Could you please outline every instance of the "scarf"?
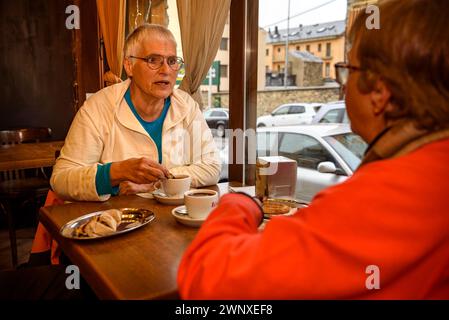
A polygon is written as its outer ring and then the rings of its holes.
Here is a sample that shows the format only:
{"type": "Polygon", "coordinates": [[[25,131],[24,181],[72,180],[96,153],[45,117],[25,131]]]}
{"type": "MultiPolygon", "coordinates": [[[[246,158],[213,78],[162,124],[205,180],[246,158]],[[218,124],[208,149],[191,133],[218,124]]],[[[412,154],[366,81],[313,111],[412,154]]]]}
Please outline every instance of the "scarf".
{"type": "Polygon", "coordinates": [[[371,162],[379,160],[398,157],[409,153],[429,143],[444,139],[449,138],[449,128],[435,131],[431,131],[417,128],[414,122],[409,120],[401,120],[383,130],[371,143],[366,151],[363,159],[359,167],[371,162]]]}

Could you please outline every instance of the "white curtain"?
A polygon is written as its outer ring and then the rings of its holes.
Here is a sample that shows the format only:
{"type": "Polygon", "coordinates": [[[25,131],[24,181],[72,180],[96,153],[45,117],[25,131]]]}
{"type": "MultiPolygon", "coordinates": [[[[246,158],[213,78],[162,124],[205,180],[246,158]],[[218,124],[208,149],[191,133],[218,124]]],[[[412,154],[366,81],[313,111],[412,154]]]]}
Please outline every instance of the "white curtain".
{"type": "Polygon", "coordinates": [[[199,104],[202,108],[202,100],[199,88],[209,69],[215,57],[220,44],[224,28],[229,12],[231,0],[177,0],[177,5],[180,25],[183,53],[185,64],[185,75],[180,86],[181,89],[189,93],[199,104]]]}

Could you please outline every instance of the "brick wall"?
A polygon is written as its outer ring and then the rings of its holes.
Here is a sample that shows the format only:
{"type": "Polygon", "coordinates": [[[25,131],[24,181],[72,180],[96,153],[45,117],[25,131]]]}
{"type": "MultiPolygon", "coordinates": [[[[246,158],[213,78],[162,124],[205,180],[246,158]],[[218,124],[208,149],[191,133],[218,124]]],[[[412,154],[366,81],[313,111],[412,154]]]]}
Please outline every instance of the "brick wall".
{"type": "MultiPolygon", "coordinates": [[[[289,89],[282,89],[259,91],[257,93],[257,105],[258,107],[257,116],[268,114],[278,106],[285,103],[303,102],[310,103],[315,102],[320,103],[324,103],[339,100],[339,88],[334,86],[332,87],[313,87],[289,89]]],[[[227,108],[229,107],[229,95],[226,91],[221,93],[215,93],[212,95],[212,99],[221,99],[221,106],[227,108]]],[[[202,92],[203,102],[207,102],[207,92],[202,92]]]]}

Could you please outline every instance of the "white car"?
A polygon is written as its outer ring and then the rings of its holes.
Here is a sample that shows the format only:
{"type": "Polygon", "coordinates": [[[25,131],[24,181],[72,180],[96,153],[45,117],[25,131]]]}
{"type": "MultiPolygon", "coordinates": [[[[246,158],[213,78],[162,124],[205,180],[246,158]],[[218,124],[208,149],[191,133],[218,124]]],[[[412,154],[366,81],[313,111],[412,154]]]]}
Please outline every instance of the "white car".
{"type": "MultiPolygon", "coordinates": [[[[351,176],[360,163],[367,146],[365,142],[357,135],[353,134],[348,124],[322,124],[318,125],[308,125],[267,128],[258,128],[257,133],[257,156],[284,156],[297,161],[297,178],[295,199],[309,201],[321,190],[332,185],[342,182],[351,176]]],[[[226,148],[220,152],[223,164],[222,180],[227,177],[228,152],[226,148]]]]}
{"type": "Polygon", "coordinates": [[[349,119],[347,113],[345,103],[344,101],[338,101],[322,105],[321,107],[313,119],[311,124],[326,123],[349,123],[349,119]]]}
{"type": "Polygon", "coordinates": [[[257,127],[289,126],[290,125],[307,124],[311,123],[318,109],[320,108],[321,104],[315,103],[292,103],[290,104],[285,104],[278,107],[269,115],[258,117],[257,122],[257,127]]]}

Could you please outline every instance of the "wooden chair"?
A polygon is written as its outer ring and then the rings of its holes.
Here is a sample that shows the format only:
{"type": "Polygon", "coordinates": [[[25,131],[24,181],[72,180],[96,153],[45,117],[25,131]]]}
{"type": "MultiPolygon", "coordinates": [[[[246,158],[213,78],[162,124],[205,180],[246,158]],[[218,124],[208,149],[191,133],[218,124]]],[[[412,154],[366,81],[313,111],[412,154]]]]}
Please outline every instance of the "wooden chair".
{"type": "MultiPolygon", "coordinates": [[[[6,217],[9,231],[12,261],[13,268],[17,266],[18,259],[17,254],[17,247],[14,218],[14,215],[19,213],[22,209],[25,203],[30,202],[35,205],[39,197],[44,197],[49,189],[49,183],[48,178],[43,169],[43,168],[35,170],[13,170],[0,172],[0,209],[6,217]]],[[[51,130],[48,128],[20,128],[20,129],[0,131],[0,146],[8,145],[14,153],[14,145],[22,143],[33,142],[38,142],[48,140],[51,136],[51,130]]]]}

